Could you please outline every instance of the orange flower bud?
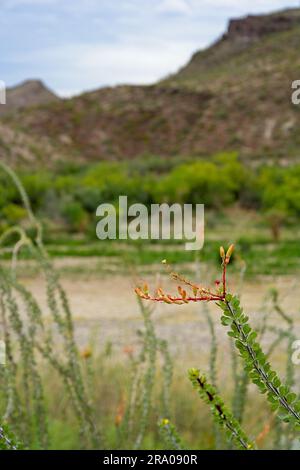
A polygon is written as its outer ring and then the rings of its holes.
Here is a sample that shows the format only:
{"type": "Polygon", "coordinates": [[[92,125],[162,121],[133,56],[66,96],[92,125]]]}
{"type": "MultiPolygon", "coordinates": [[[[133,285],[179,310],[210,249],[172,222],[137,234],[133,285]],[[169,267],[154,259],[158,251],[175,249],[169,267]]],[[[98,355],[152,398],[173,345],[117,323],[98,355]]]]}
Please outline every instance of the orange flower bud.
{"type": "Polygon", "coordinates": [[[135,287],[135,292],[137,296],[143,299],[149,299],[149,294],[142,291],[141,288],[137,287],[136,289],[135,287]]]}
{"type": "Polygon", "coordinates": [[[80,354],[83,359],[88,359],[92,356],[92,352],[91,348],[87,348],[89,347],[85,348],[83,351],[82,350],[80,354]]]}
{"type": "Polygon", "coordinates": [[[160,297],[164,297],[165,296],[164,292],[162,288],[158,288],[157,291],[157,295],[160,297]]]}
{"type": "Polygon", "coordinates": [[[129,346],[125,346],[123,349],[123,352],[128,355],[131,356],[133,354],[134,350],[134,348],[132,346],[128,345],[129,346]]]}
{"type": "Polygon", "coordinates": [[[232,244],[227,251],[225,259],[225,264],[229,264],[230,260],[232,254],[234,249],[234,245],[232,244]]]}
{"type": "Polygon", "coordinates": [[[117,414],[115,418],[115,426],[118,427],[121,425],[123,418],[124,417],[120,414],[117,414]]]}
{"type": "Polygon", "coordinates": [[[231,244],[227,251],[226,256],[226,258],[229,258],[229,260],[234,250],[234,244],[231,244]]]}
{"type": "Polygon", "coordinates": [[[147,284],[145,283],[143,287],[143,292],[146,294],[150,293],[149,292],[149,288],[147,284]]]}

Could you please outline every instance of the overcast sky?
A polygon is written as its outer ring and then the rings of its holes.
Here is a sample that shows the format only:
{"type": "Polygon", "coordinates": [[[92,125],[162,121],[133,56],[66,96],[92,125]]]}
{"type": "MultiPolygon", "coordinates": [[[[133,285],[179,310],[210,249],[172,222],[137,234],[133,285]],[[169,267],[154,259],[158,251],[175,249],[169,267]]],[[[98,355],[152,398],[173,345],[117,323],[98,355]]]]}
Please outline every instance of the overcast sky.
{"type": "Polygon", "coordinates": [[[10,86],[29,78],[41,78],[51,88],[63,97],[103,86],[125,83],[140,84],[148,84],[173,72],[188,61],[193,52],[208,45],[223,33],[230,18],[252,13],[266,12],[287,7],[299,6],[300,1],[270,0],[0,0],[1,13],[0,18],[0,79],[10,86]]]}

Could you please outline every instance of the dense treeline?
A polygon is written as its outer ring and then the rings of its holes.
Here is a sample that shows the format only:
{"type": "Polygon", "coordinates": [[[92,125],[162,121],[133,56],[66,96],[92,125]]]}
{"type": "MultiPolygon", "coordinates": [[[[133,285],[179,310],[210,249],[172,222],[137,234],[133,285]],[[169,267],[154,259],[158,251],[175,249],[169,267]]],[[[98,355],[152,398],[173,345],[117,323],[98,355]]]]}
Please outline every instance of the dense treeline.
{"type": "MultiPolygon", "coordinates": [[[[84,167],[68,164],[60,164],[52,173],[48,172],[25,173],[19,175],[32,202],[34,209],[42,219],[50,225],[64,228],[72,232],[86,231],[98,205],[103,202],[117,203],[119,195],[127,195],[129,203],[140,202],[147,204],[156,203],[204,203],[209,209],[220,210],[226,206],[237,203],[242,207],[256,209],[270,217],[276,226],[286,218],[297,217],[300,213],[300,164],[288,167],[263,166],[255,170],[245,166],[233,153],[223,153],[215,156],[208,160],[196,159],[182,161],[153,158],[148,157],[139,161],[121,162],[102,162],[84,167]]],[[[1,230],[14,223],[19,223],[25,216],[19,195],[16,189],[7,182],[5,176],[0,174],[0,196],[1,230]]]]}

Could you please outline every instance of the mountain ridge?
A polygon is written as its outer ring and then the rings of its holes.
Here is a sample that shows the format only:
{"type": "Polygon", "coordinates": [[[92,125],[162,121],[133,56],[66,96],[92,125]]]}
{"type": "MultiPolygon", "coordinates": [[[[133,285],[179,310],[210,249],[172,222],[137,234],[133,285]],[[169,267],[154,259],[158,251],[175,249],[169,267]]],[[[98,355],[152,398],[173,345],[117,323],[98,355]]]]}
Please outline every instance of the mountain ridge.
{"type": "Polygon", "coordinates": [[[37,106],[21,107],[2,117],[3,124],[13,127],[34,139],[46,138],[65,155],[88,162],[104,159],[116,160],[139,157],[148,154],[170,156],[180,155],[185,156],[209,155],[224,150],[236,150],[245,158],[252,161],[265,161],[269,158],[275,158],[283,163],[291,159],[295,160],[300,158],[299,146],[300,108],[291,104],[291,82],[300,78],[300,58],[298,53],[300,42],[300,8],[267,15],[252,15],[231,21],[225,34],[207,49],[196,53],[187,65],[177,73],[151,86],[121,86],[91,91],[67,100],[52,99],[37,106]]]}
{"type": "Polygon", "coordinates": [[[0,115],[8,114],[17,110],[21,108],[25,108],[49,103],[50,102],[59,100],[58,96],[47,87],[41,80],[37,79],[30,79],[24,81],[17,85],[6,90],[6,104],[1,106],[0,107],[0,115]]]}

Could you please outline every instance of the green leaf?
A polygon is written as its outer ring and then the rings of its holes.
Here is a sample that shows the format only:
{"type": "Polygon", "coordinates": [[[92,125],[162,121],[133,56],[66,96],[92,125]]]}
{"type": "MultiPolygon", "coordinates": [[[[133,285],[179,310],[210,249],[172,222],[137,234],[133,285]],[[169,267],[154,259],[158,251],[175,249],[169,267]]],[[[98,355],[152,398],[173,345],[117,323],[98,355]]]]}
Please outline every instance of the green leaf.
{"type": "Polygon", "coordinates": [[[295,393],[291,392],[290,392],[286,395],[286,399],[289,404],[291,404],[296,400],[297,396],[295,393]]]}
{"type": "Polygon", "coordinates": [[[232,319],[228,317],[223,316],[222,315],[221,320],[222,325],[227,326],[231,324],[233,320],[232,319]]]}
{"type": "Polygon", "coordinates": [[[278,377],[276,376],[275,376],[272,382],[275,387],[278,388],[281,384],[281,383],[278,377]]]}
{"type": "Polygon", "coordinates": [[[247,324],[246,323],[243,327],[243,331],[245,335],[249,335],[248,334],[251,330],[250,326],[247,324]]]}

